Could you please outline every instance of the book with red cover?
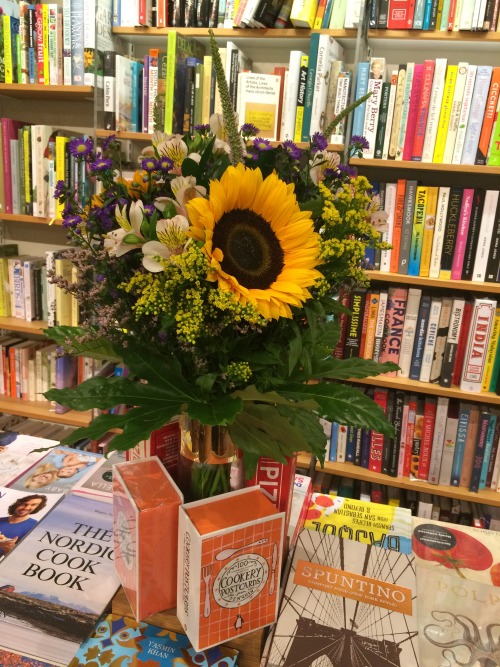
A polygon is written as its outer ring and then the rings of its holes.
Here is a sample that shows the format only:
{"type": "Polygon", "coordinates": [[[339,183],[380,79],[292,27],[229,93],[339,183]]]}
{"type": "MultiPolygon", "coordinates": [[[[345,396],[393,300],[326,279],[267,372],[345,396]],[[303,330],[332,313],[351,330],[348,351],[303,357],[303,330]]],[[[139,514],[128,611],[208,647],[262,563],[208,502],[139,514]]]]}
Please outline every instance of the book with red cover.
{"type": "Polygon", "coordinates": [[[420,98],[423,82],[424,64],[417,63],[414,67],[407,122],[402,159],[410,161],[412,157],[413,142],[416,128],[419,109],[420,98]]]}
{"type": "Polygon", "coordinates": [[[425,136],[425,132],[426,128],[434,74],[435,64],[435,60],[426,60],[424,63],[424,68],[420,98],[418,106],[418,111],[411,157],[412,161],[421,161],[425,136]]]}
{"type": "Polygon", "coordinates": [[[500,67],[494,67],[493,70],[484,114],[475,161],[475,165],[486,165],[488,156],[490,141],[497,109],[500,90],[500,67]]]}
{"type": "Polygon", "coordinates": [[[418,479],[424,480],[428,479],[432,447],[434,429],[437,405],[437,398],[426,396],[424,404],[424,409],[423,428],[418,471],[418,479]]]}
{"type": "Polygon", "coordinates": [[[406,179],[399,179],[397,182],[396,198],[395,207],[392,239],[391,243],[393,247],[391,252],[390,271],[392,273],[398,273],[399,259],[399,253],[402,231],[406,184],[406,179]]]}
{"type": "MultiPolygon", "coordinates": [[[[397,287],[390,287],[388,291],[388,299],[385,322],[386,324],[386,334],[382,344],[382,348],[379,360],[380,363],[390,361],[398,363],[401,346],[405,314],[408,292],[407,288],[397,287]]],[[[395,370],[384,374],[390,377],[396,377],[397,373],[395,370]]]]}
{"type": "Polygon", "coordinates": [[[387,22],[387,29],[394,29],[403,30],[412,28],[415,5],[415,0],[389,0],[389,4],[387,22]]]}
{"type": "MultiPolygon", "coordinates": [[[[372,431],[371,436],[369,462],[369,470],[381,473],[382,471],[383,454],[384,446],[384,435],[376,431],[372,431]]],[[[375,388],[373,399],[382,409],[385,413],[387,409],[388,399],[388,390],[381,388],[375,388]]]]}
{"type": "MultiPolygon", "coordinates": [[[[333,355],[341,360],[344,355],[344,350],[348,324],[349,320],[349,316],[347,312],[341,312],[338,316],[338,323],[340,335],[339,340],[333,351],[333,355]]],[[[350,291],[345,288],[341,288],[339,296],[339,303],[343,305],[345,308],[349,308],[350,291]]]]}
{"type": "Polygon", "coordinates": [[[471,301],[465,301],[460,329],[460,334],[456,351],[452,377],[451,382],[452,385],[459,385],[461,377],[465,353],[468,339],[468,335],[472,316],[473,304],[471,301]]]}

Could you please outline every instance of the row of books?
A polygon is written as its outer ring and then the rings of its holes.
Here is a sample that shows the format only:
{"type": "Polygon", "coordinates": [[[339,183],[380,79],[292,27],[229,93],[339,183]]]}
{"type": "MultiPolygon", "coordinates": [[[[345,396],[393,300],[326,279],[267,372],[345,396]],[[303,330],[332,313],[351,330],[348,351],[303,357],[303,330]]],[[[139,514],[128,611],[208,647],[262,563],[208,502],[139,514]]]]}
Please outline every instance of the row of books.
{"type": "Polygon", "coordinates": [[[112,0],[66,0],[62,3],[30,3],[24,0],[8,0],[1,5],[3,11],[0,26],[1,61],[3,65],[0,69],[0,83],[59,85],[95,85],[98,75],[97,85],[102,85],[102,54],[104,50],[111,49],[116,41],[111,34],[112,0]]]}
{"type": "Polygon", "coordinates": [[[87,201],[91,194],[93,185],[83,160],[79,164],[69,152],[69,143],[74,136],[71,132],[63,131],[47,125],[30,125],[8,118],[1,118],[0,147],[1,151],[0,168],[0,211],[8,214],[31,215],[38,217],[61,218],[63,205],[53,198],[56,183],[61,180],[75,191],[75,195],[80,202],[87,201]]]}
{"type": "Polygon", "coordinates": [[[374,472],[386,474],[395,477],[415,479],[445,486],[463,487],[475,492],[485,489],[498,490],[500,479],[500,456],[498,452],[500,435],[500,426],[496,409],[483,405],[478,405],[445,397],[423,396],[376,387],[373,392],[373,398],[395,425],[395,438],[385,438],[376,432],[333,424],[327,453],[329,460],[336,462],[349,462],[374,472]]]}
{"type": "Polygon", "coordinates": [[[387,212],[387,226],[381,238],[392,245],[392,249],[380,251],[368,251],[365,260],[366,268],[379,270],[383,273],[395,273],[412,276],[470,281],[476,283],[498,283],[500,271],[500,204],[498,191],[456,186],[435,187],[421,184],[417,181],[401,179],[394,183],[383,183],[376,185],[375,189],[379,195],[381,208],[387,212]]]}
{"type": "Polygon", "coordinates": [[[418,0],[414,2],[382,0],[370,0],[368,6],[369,28],[374,29],[408,29],[438,31],[497,31],[498,17],[500,3],[494,0],[483,2],[472,0],[418,0]]]}
{"type": "Polygon", "coordinates": [[[475,65],[464,61],[457,64],[449,64],[446,58],[427,59],[422,63],[400,63],[399,68],[387,73],[385,58],[372,58],[370,62],[360,62],[357,68],[356,99],[371,91],[371,97],[353,111],[352,135],[364,135],[370,146],[363,152],[366,158],[405,160],[447,164],[489,165],[496,166],[500,164],[500,121],[498,111],[499,98],[500,68],[487,65],[475,65]]]}
{"type": "Polygon", "coordinates": [[[438,384],[443,387],[458,386],[464,391],[477,393],[479,399],[481,392],[498,392],[500,365],[499,339],[500,325],[500,308],[494,300],[484,298],[466,299],[461,295],[443,297],[425,293],[419,288],[403,288],[391,286],[386,290],[357,288],[341,301],[349,305],[352,315],[340,315],[341,337],[333,353],[339,358],[359,357],[381,362],[391,361],[399,365],[399,370],[385,374],[389,376],[407,378],[421,382],[438,384]]]}

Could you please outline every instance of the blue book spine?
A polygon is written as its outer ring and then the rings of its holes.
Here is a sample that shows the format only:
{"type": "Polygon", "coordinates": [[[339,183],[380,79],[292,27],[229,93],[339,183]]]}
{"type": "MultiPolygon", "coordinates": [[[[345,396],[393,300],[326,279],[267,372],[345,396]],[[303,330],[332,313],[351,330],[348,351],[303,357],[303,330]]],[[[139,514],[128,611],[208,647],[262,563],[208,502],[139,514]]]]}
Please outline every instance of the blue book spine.
{"type": "Polygon", "coordinates": [[[328,29],[329,27],[332,11],[335,0],[327,0],[327,3],[325,8],[325,12],[323,17],[321,29],[328,29]]]}
{"type": "Polygon", "coordinates": [[[142,91],[140,85],[141,77],[141,73],[143,69],[143,64],[136,61],[132,61],[132,108],[131,112],[132,126],[132,131],[139,132],[143,129],[139,125],[140,112],[139,114],[139,107],[142,102],[142,91]]]}
{"type": "Polygon", "coordinates": [[[347,432],[346,453],[345,458],[346,462],[354,463],[355,458],[356,442],[356,433],[357,429],[356,427],[348,426],[347,428],[347,432]]]}
{"type": "Polygon", "coordinates": [[[113,27],[120,27],[121,25],[121,1],[123,0],[113,0],[113,6],[112,4],[113,14],[113,21],[112,23],[113,27]]]}
{"type": "Polygon", "coordinates": [[[305,142],[309,142],[309,133],[311,120],[314,89],[316,74],[320,34],[316,33],[312,33],[310,39],[310,44],[309,61],[304,102],[304,110],[302,132],[301,140],[305,142]]]}
{"type": "Polygon", "coordinates": [[[84,0],[71,0],[71,53],[72,75],[72,85],[83,85],[84,81],[84,37],[83,33],[84,19],[84,0]]]}
{"type": "MultiPolygon", "coordinates": [[[[358,64],[355,97],[356,100],[366,94],[368,88],[369,72],[369,62],[362,62],[358,64]]],[[[364,122],[366,103],[364,102],[355,108],[353,115],[352,129],[351,136],[363,136],[364,122]]]]}
{"type": "Polygon", "coordinates": [[[422,29],[425,30],[429,30],[430,26],[431,13],[432,5],[432,0],[426,0],[425,5],[424,12],[422,29]]]}
{"type": "Polygon", "coordinates": [[[480,490],[486,488],[486,481],[492,450],[497,420],[497,415],[491,413],[487,433],[484,454],[484,458],[481,470],[479,486],[480,490]]]}
{"type": "Polygon", "coordinates": [[[364,428],[362,433],[361,456],[361,467],[368,469],[369,467],[370,452],[371,440],[371,430],[364,428]]]}
{"type": "Polygon", "coordinates": [[[329,460],[333,462],[337,462],[337,448],[339,428],[339,424],[336,422],[332,422],[332,429],[330,441],[329,460]]]}
{"type": "Polygon", "coordinates": [[[459,415],[455,448],[450,481],[451,486],[459,487],[460,483],[461,472],[465,448],[468,427],[470,416],[470,411],[469,406],[465,405],[461,407],[459,415]]]}
{"type": "Polygon", "coordinates": [[[413,21],[413,29],[422,29],[426,0],[416,0],[413,21]]]}
{"type": "Polygon", "coordinates": [[[469,484],[469,490],[472,492],[478,492],[482,467],[484,461],[487,436],[491,415],[487,412],[481,412],[479,419],[479,423],[475,446],[475,449],[472,464],[471,476],[469,484]]]}
{"type": "Polygon", "coordinates": [[[419,380],[424,348],[431,303],[431,297],[427,295],[423,296],[420,304],[417,322],[416,333],[409,375],[410,379],[419,380]]]}

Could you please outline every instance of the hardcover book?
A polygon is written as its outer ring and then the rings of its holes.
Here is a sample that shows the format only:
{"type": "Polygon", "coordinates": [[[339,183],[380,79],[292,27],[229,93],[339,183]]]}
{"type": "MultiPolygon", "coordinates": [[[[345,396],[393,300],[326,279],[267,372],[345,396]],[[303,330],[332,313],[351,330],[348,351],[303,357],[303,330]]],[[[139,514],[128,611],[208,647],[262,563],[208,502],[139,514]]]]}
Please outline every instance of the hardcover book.
{"type": "Polygon", "coordinates": [[[90,660],[101,667],[113,667],[118,664],[122,667],[169,667],[173,665],[202,665],[206,667],[235,667],[238,651],[224,646],[220,646],[199,652],[195,651],[185,635],[165,630],[156,626],[142,622],[138,622],[124,617],[110,614],[99,619],[91,635],[87,638],[71,661],[69,667],[82,667],[91,665],[90,660]]]}
{"type": "Polygon", "coordinates": [[[481,392],[482,379],[485,367],[489,340],[494,318],[496,306],[496,301],[489,299],[475,299],[472,311],[472,315],[460,384],[460,388],[464,391],[481,392]]]}
{"type": "Polygon", "coordinates": [[[3,614],[0,620],[0,645],[3,649],[22,652],[27,646],[32,657],[59,665],[67,665],[82,642],[89,634],[116,591],[119,583],[114,571],[113,556],[112,511],[108,504],[69,494],[31,532],[15,550],[15,557],[5,559],[0,565],[0,598],[3,614]]]}
{"type": "Polygon", "coordinates": [[[247,72],[241,72],[238,76],[237,112],[241,123],[251,123],[260,129],[260,136],[273,141],[277,139],[278,127],[280,80],[278,75],[247,72]]]}
{"type": "Polygon", "coordinates": [[[419,665],[417,634],[415,569],[413,556],[327,534],[304,529],[300,534],[291,565],[267,663],[268,667],[288,667],[311,664],[311,660],[351,667],[357,664],[415,667],[419,665]]]}

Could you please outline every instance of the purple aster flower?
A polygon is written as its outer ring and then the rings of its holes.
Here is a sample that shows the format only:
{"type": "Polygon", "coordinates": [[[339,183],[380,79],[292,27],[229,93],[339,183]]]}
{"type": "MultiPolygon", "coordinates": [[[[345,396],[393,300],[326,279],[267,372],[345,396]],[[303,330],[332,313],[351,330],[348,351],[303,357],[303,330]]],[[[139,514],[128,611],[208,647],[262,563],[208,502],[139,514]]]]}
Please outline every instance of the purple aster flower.
{"type": "Polygon", "coordinates": [[[58,180],[54,189],[54,197],[55,199],[59,199],[64,193],[66,188],[65,181],[63,180],[58,180]]]}
{"type": "Polygon", "coordinates": [[[319,132],[315,132],[311,139],[311,148],[318,151],[322,151],[326,149],[328,145],[328,143],[324,135],[319,132]]]}
{"type": "Polygon", "coordinates": [[[298,160],[301,156],[301,152],[299,148],[293,141],[289,140],[284,140],[283,145],[284,151],[293,159],[298,160]]]}
{"type": "Polygon", "coordinates": [[[340,173],[346,175],[350,178],[355,178],[357,174],[357,172],[355,168],[350,166],[351,165],[343,164],[339,164],[337,168],[340,173]]]}
{"type": "Polygon", "coordinates": [[[144,207],[145,214],[150,216],[157,211],[154,205],[150,204],[146,204],[144,207]]]}
{"type": "Polygon", "coordinates": [[[103,274],[99,273],[100,274],[97,274],[95,278],[96,280],[96,282],[103,282],[105,280],[105,276],[103,274]]]}
{"type": "Polygon", "coordinates": [[[369,148],[369,143],[365,137],[363,136],[358,135],[354,135],[351,137],[350,144],[353,145],[358,146],[364,150],[368,150],[369,148]]]}
{"type": "Polygon", "coordinates": [[[173,161],[169,158],[165,156],[164,156],[157,161],[157,168],[158,170],[167,172],[172,170],[174,166],[174,165],[173,161]]]}
{"type": "Polygon", "coordinates": [[[75,209],[77,208],[77,203],[73,200],[68,200],[63,209],[62,214],[63,218],[65,218],[73,214],[75,209]]]}
{"type": "Polygon", "coordinates": [[[105,171],[112,168],[113,164],[111,158],[103,158],[96,160],[90,164],[90,168],[92,172],[98,172],[105,171]]]}
{"type": "Polygon", "coordinates": [[[104,138],[101,144],[102,150],[105,151],[107,150],[112,142],[116,140],[116,135],[112,134],[105,138],[104,138]]]}
{"type": "Polygon", "coordinates": [[[90,154],[93,148],[93,141],[89,138],[78,137],[72,139],[69,144],[69,150],[72,156],[76,158],[84,158],[90,154]]]}
{"type": "Polygon", "coordinates": [[[69,229],[75,229],[82,221],[82,220],[81,216],[74,215],[66,218],[62,220],[62,226],[69,229]]]}
{"type": "Polygon", "coordinates": [[[193,129],[194,131],[199,133],[200,134],[204,134],[209,131],[210,127],[208,124],[198,124],[193,127],[193,129]]]}
{"type": "Polygon", "coordinates": [[[254,136],[258,135],[260,131],[256,126],[251,123],[245,123],[241,126],[241,130],[242,134],[246,135],[250,135],[254,136]]]}
{"type": "Polygon", "coordinates": [[[271,145],[269,140],[260,138],[255,138],[253,141],[253,145],[256,150],[261,151],[265,151],[272,150],[273,146],[271,145]]]}
{"type": "Polygon", "coordinates": [[[156,159],[151,157],[146,157],[148,158],[144,158],[141,162],[141,168],[147,172],[149,173],[156,170],[157,168],[157,161],[156,159]]]}

